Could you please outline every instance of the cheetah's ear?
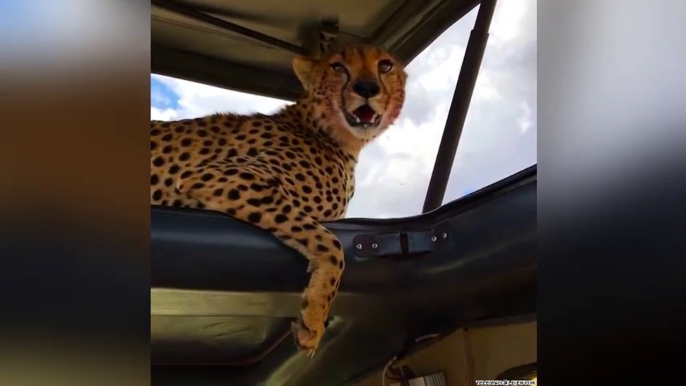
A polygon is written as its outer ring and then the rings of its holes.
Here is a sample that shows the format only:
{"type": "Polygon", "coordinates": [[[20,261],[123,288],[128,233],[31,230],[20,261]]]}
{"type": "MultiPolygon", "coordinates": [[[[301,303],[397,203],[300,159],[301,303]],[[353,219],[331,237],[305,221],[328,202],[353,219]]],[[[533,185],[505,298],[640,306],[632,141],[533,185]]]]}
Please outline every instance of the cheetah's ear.
{"type": "Polygon", "coordinates": [[[305,90],[308,91],[308,88],[312,71],[316,62],[309,58],[302,56],[296,56],[293,60],[293,68],[296,75],[302,84],[305,90]]]}

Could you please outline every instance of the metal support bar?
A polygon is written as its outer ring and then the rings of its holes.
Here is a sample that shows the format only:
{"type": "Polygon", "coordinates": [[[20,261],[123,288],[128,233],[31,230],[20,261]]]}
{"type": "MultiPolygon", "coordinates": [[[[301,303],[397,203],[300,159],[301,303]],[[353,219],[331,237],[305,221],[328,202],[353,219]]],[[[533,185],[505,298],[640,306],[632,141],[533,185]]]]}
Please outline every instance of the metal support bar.
{"type": "Polygon", "coordinates": [[[423,213],[431,211],[441,206],[462,132],[488,39],[490,26],[497,0],[483,0],[479,6],[478,14],[466,48],[465,54],[443,134],[423,208],[423,213]]]}
{"type": "Polygon", "coordinates": [[[303,55],[305,51],[301,47],[258,32],[198,11],[188,6],[165,0],[152,0],[153,5],[185,16],[190,18],[210,24],[220,28],[228,30],[245,36],[269,45],[289,51],[299,55],[303,55]]]}

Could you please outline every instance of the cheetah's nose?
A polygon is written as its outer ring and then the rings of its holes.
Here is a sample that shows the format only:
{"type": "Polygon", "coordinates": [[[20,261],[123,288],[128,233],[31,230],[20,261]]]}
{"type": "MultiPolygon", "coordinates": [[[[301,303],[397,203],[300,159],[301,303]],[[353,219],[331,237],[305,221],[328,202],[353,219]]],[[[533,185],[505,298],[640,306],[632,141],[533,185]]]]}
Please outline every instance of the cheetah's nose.
{"type": "Polygon", "coordinates": [[[375,96],[379,94],[380,90],[379,86],[376,82],[368,81],[360,81],[355,83],[353,87],[353,91],[359,95],[365,98],[370,98],[375,96]]]}

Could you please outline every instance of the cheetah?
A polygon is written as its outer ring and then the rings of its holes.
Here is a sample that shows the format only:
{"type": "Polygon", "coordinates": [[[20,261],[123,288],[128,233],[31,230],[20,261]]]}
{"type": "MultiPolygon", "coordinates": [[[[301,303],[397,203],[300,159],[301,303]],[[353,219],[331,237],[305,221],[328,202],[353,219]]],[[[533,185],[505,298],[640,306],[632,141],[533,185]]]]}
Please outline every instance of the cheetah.
{"type": "Polygon", "coordinates": [[[385,49],[366,45],[351,45],[320,55],[319,60],[297,55],[293,60],[293,69],[305,91],[296,102],[271,115],[214,114],[198,118],[173,121],[151,121],[151,204],[218,211],[268,231],[281,242],[308,258],[309,283],[304,290],[300,316],[291,326],[296,346],[309,357],[313,356],[323,335],[330,308],[338,290],[345,265],[342,243],[321,223],[343,218],[354,193],[354,172],[361,149],[382,133],[397,119],[404,102],[407,75],[402,64],[385,49]]]}

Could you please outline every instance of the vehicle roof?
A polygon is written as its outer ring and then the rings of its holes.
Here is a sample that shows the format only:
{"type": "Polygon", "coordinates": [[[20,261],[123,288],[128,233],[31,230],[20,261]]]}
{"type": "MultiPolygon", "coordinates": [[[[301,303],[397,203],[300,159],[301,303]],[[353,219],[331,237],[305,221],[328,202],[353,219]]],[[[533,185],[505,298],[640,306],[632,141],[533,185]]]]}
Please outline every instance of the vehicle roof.
{"type": "Polygon", "coordinates": [[[245,1],[241,0],[152,0],[151,41],[151,72],[228,89],[292,101],[301,94],[301,86],[292,72],[291,63],[296,51],[308,54],[314,52],[322,23],[336,21],[338,30],[338,42],[343,43],[367,43],[385,47],[406,63],[423,51],[430,43],[449,27],[479,4],[480,0],[292,0],[288,1],[278,0],[245,1]],[[274,46],[234,31],[241,28],[276,39],[292,50],[274,46]]]}

